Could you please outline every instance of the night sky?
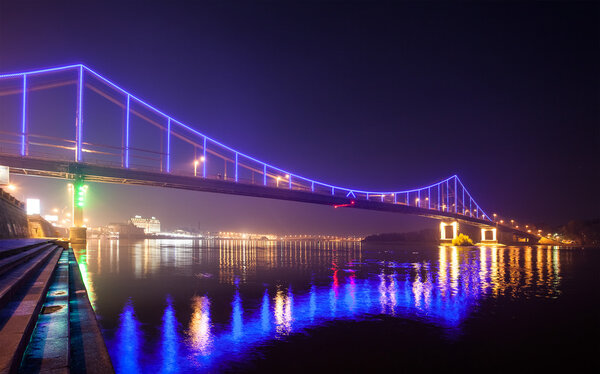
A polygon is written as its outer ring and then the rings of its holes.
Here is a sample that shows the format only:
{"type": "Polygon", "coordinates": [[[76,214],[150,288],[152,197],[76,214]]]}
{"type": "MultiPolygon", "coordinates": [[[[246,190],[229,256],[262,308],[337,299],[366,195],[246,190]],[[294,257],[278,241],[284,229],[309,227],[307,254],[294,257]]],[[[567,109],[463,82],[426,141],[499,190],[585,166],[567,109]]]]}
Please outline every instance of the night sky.
{"type": "MultiPolygon", "coordinates": [[[[526,223],[560,224],[572,219],[598,218],[600,211],[600,4],[591,2],[450,4],[445,3],[313,2],[112,2],[60,2],[1,1],[0,6],[0,72],[14,72],[81,62],[170,114],[206,134],[245,153],[301,175],[337,185],[365,189],[394,190],[426,185],[457,173],[484,210],[526,223]]],[[[91,184],[88,216],[93,224],[121,221],[135,214],[158,216],[168,228],[185,226],[210,230],[246,230],[285,233],[365,233],[406,230],[437,224],[428,219],[251,198],[143,187],[91,184]]],[[[65,181],[15,176],[21,197],[41,197],[46,210],[66,205],[65,181]]]]}

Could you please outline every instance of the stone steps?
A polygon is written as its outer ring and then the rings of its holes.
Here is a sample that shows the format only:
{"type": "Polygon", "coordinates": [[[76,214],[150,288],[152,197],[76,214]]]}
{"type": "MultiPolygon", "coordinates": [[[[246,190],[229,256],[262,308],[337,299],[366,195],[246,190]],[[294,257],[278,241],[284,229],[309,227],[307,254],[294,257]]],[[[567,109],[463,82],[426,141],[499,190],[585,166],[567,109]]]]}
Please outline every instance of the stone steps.
{"type": "Polygon", "coordinates": [[[18,253],[0,260],[0,276],[17,266],[28,261],[35,256],[45,249],[55,245],[52,243],[42,243],[44,244],[37,245],[18,253]]]}
{"type": "Polygon", "coordinates": [[[0,353],[0,373],[7,373],[16,372],[20,363],[22,355],[28,343],[39,314],[53,274],[63,250],[57,246],[53,246],[51,255],[38,271],[33,272],[19,289],[0,311],[0,353]]]}
{"type": "Polygon", "coordinates": [[[115,373],[93,310],[91,306],[78,264],[72,250],[65,250],[54,242],[25,240],[3,241],[0,251],[6,255],[0,259],[0,373],[115,373]]]}
{"type": "Polygon", "coordinates": [[[34,273],[43,265],[54,251],[55,251],[56,247],[51,246],[44,249],[34,257],[27,261],[14,267],[0,276],[0,309],[2,309],[20,288],[30,277],[34,273]]]}
{"type": "Polygon", "coordinates": [[[0,242],[0,259],[11,256],[41,244],[48,243],[52,241],[45,239],[2,239],[0,242]]]}

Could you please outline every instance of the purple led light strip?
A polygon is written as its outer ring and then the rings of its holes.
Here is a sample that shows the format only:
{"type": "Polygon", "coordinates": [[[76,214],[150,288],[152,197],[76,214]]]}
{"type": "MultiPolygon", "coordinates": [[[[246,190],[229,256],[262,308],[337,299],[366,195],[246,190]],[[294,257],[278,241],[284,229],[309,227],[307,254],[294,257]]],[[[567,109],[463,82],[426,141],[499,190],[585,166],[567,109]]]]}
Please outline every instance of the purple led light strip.
{"type": "Polygon", "coordinates": [[[23,74],[22,103],[22,122],[21,145],[21,156],[25,156],[27,154],[26,143],[27,143],[26,138],[27,129],[26,122],[26,116],[27,94],[27,74],[23,74]]]}
{"type": "Polygon", "coordinates": [[[130,126],[129,128],[130,116],[130,95],[127,95],[126,110],[126,121],[125,138],[126,142],[125,147],[125,168],[129,168],[129,132],[130,126]]]}
{"type": "Polygon", "coordinates": [[[169,117],[167,120],[167,161],[166,168],[168,174],[170,171],[170,146],[171,126],[171,120],[169,117]]]}
{"type": "Polygon", "coordinates": [[[76,139],[77,146],[76,157],[76,161],[81,163],[82,159],[82,146],[83,112],[83,84],[83,66],[80,66],[79,69],[78,90],[77,119],[77,125],[76,132],[77,130],[76,139]]]}

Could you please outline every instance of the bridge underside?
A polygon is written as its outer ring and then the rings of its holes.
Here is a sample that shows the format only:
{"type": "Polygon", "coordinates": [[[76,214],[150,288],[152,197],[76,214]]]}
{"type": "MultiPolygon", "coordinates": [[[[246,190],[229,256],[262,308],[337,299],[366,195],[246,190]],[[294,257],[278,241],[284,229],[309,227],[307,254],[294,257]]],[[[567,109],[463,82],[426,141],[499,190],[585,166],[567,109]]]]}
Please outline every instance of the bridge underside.
{"type": "Polygon", "coordinates": [[[341,205],[354,203],[350,207],[362,209],[408,214],[443,220],[454,220],[480,227],[489,227],[490,221],[448,212],[439,211],[400,204],[383,203],[375,201],[367,201],[302,191],[282,189],[222,180],[168,174],[79,163],[68,161],[53,161],[28,157],[22,157],[0,154],[0,164],[9,166],[12,173],[67,179],[74,179],[79,176],[84,176],[86,181],[163,187],[198,191],[266,198],[317,204],[326,205],[341,205]]]}

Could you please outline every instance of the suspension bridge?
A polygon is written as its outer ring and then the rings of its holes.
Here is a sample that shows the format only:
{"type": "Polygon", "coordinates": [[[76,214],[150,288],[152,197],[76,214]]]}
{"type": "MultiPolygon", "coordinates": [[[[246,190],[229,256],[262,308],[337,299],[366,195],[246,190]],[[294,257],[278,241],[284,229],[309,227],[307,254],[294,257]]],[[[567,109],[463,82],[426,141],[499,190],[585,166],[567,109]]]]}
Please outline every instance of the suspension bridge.
{"type": "MultiPolygon", "coordinates": [[[[13,173],[69,179],[74,181],[74,190],[78,191],[85,181],[146,185],[295,201],[309,203],[412,214],[441,220],[441,240],[456,237],[458,222],[481,228],[482,241],[497,242],[496,229],[528,241],[537,240],[536,236],[523,230],[496,222],[483,210],[456,174],[430,185],[407,190],[375,191],[340,186],[312,179],[252,157],[206,135],[152,105],[84,65],[79,64],[45,69],[0,75],[0,165],[7,165],[13,173]]],[[[82,226],[83,205],[74,201],[75,226],[82,226]]]]}

